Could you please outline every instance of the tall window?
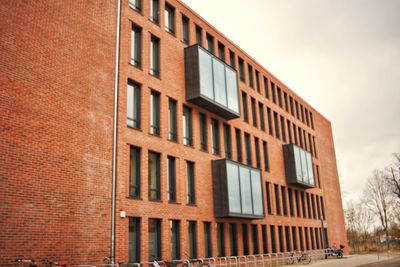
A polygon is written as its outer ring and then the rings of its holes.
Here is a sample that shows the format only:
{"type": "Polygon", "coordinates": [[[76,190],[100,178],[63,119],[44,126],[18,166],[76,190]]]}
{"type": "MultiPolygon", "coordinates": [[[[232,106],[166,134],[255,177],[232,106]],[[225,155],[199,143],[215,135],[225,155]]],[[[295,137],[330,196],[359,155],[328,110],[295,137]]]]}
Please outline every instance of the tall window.
{"type": "Polygon", "coordinates": [[[288,188],[288,192],[289,204],[290,216],[294,217],[294,212],[293,197],[293,192],[291,188],[288,188]]]}
{"type": "Polygon", "coordinates": [[[132,146],[130,148],[130,188],[129,193],[130,197],[136,197],[136,198],[140,197],[140,148],[132,146]]]}
{"type": "Polygon", "coordinates": [[[207,141],[208,140],[207,135],[207,119],[205,114],[201,113],[199,113],[200,129],[200,146],[202,151],[206,151],[208,150],[208,146],[207,141]]]}
{"type": "Polygon", "coordinates": [[[254,140],[256,158],[256,164],[257,168],[261,168],[260,150],[259,149],[259,139],[255,137],[254,140]]]}
{"type": "Polygon", "coordinates": [[[286,188],[283,186],[281,186],[281,191],[282,201],[283,211],[283,215],[286,216],[288,215],[287,207],[286,194],[286,188]]]}
{"type": "Polygon", "coordinates": [[[270,98],[268,84],[268,78],[266,77],[263,78],[264,84],[265,96],[268,100],[270,98]]]}
{"type": "Polygon", "coordinates": [[[176,158],[171,156],[168,156],[167,166],[168,170],[168,194],[169,202],[176,202],[176,158]]]}
{"type": "Polygon", "coordinates": [[[281,203],[279,195],[280,191],[279,193],[279,186],[275,184],[274,187],[275,199],[276,209],[276,213],[277,215],[281,215],[281,207],[280,205],[281,203]]]}
{"type": "Polygon", "coordinates": [[[266,225],[262,225],[262,235],[263,249],[263,253],[266,254],[267,254],[269,250],[268,251],[268,246],[267,231],[267,227],[266,225]]]}
{"type": "Polygon", "coordinates": [[[286,247],[286,251],[291,251],[290,240],[290,228],[289,226],[285,226],[285,235],[286,247]]]}
{"type": "Polygon", "coordinates": [[[200,45],[201,47],[202,45],[202,28],[196,25],[195,29],[196,33],[196,43],[200,45]]]}
{"type": "Polygon", "coordinates": [[[272,202],[270,188],[270,183],[268,182],[266,182],[266,192],[267,208],[268,214],[272,214],[272,202]]]}
{"type": "Polygon", "coordinates": [[[150,51],[150,74],[154,76],[158,77],[160,76],[159,49],[160,43],[158,38],[154,36],[151,36],[150,51]]]}
{"type": "Polygon", "coordinates": [[[165,6],[165,17],[164,15],[165,23],[165,30],[170,33],[175,34],[175,9],[171,5],[167,4],[165,6]]]}
{"type": "Polygon", "coordinates": [[[278,226],[278,237],[280,252],[285,252],[284,245],[283,230],[282,226],[278,226]]]}
{"type": "Polygon", "coordinates": [[[141,125],[140,116],[140,109],[141,97],[140,86],[137,84],[132,82],[128,82],[127,93],[127,125],[130,127],[137,128],[135,129],[140,129],[141,125]]]}
{"type": "Polygon", "coordinates": [[[239,129],[235,129],[236,148],[237,152],[237,160],[238,162],[242,162],[243,161],[242,154],[241,136],[241,131],[239,129]]]}
{"type": "Polygon", "coordinates": [[[197,223],[194,221],[189,221],[188,229],[189,235],[189,256],[192,260],[193,259],[197,258],[197,223]]]}
{"type": "Polygon", "coordinates": [[[238,255],[237,242],[237,235],[236,224],[232,223],[230,223],[229,226],[230,245],[230,247],[231,256],[236,256],[238,255]]]}
{"type": "Polygon", "coordinates": [[[177,101],[172,99],[169,99],[169,111],[168,109],[169,115],[168,113],[169,119],[169,140],[177,142],[177,101]]]}
{"type": "Polygon", "coordinates": [[[292,96],[289,96],[289,100],[290,110],[291,115],[294,116],[294,113],[293,100],[292,96]]]}
{"type": "Polygon", "coordinates": [[[243,249],[243,255],[249,255],[249,251],[248,234],[248,228],[246,224],[242,224],[242,233],[243,249]]]}
{"type": "Polygon", "coordinates": [[[218,56],[221,60],[225,62],[225,47],[222,43],[218,42],[218,56]]]}
{"type": "Polygon", "coordinates": [[[193,145],[192,132],[192,110],[189,108],[185,106],[183,108],[183,125],[182,123],[183,129],[183,144],[188,146],[192,146],[193,145]]]}
{"type": "Polygon", "coordinates": [[[224,224],[222,223],[217,223],[217,235],[218,253],[218,257],[222,257],[225,256],[225,241],[224,224]]]}
{"type": "Polygon", "coordinates": [[[292,226],[292,236],[293,250],[296,250],[294,251],[298,250],[297,241],[297,234],[296,227],[294,226],[292,226]]]}
{"type": "Polygon", "coordinates": [[[304,246],[303,235],[303,231],[302,227],[299,227],[299,233],[300,249],[302,251],[304,251],[304,246]]]}
{"type": "Polygon", "coordinates": [[[253,69],[251,65],[249,63],[248,66],[248,70],[249,86],[252,88],[254,88],[253,71],[253,69]]]}
{"type": "Polygon", "coordinates": [[[286,133],[285,128],[284,117],[282,116],[280,116],[281,129],[282,133],[282,138],[283,142],[286,142],[286,133]]]}
{"type": "Polygon", "coordinates": [[[229,125],[228,124],[224,124],[224,139],[225,157],[228,159],[232,159],[232,153],[231,136],[231,129],[229,125]]]}
{"type": "Polygon", "coordinates": [[[300,192],[301,205],[302,213],[303,218],[306,218],[306,211],[304,197],[304,193],[302,192],[300,192]]]}
{"type": "Polygon", "coordinates": [[[296,206],[296,211],[297,217],[300,217],[301,215],[300,211],[300,207],[299,194],[297,190],[294,190],[294,195],[296,206]]]}
{"type": "Polygon", "coordinates": [[[273,136],[273,132],[272,119],[271,110],[268,106],[267,108],[267,113],[268,123],[269,133],[272,137],[273,136]]]}
{"type": "Polygon", "coordinates": [[[214,37],[207,33],[206,37],[207,45],[207,50],[212,54],[214,54],[214,37]]]}
{"type": "Polygon", "coordinates": [[[287,97],[287,93],[285,91],[284,94],[284,98],[285,108],[286,112],[289,112],[288,101],[287,97]]]}
{"type": "Polygon", "coordinates": [[[131,63],[133,66],[140,67],[141,65],[141,45],[142,33],[142,29],[136,25],[134,25],[132,26],[131,37],[131,63]]]}
{"type": "Polygon", "coordinates": [[[259,114],[260,122],[260,126],[262,131],[265,131],[265,123],[264,110],[264,106],[260,101],[258,104],[259,114]]]}
{"type": "Polygon", "coordinates": [[[256,103],[254,98],[251,98],[251,103],[252,115],[253,125],[254,127],[258,127],[257,116],[256,107],[256,103]]]}
{"type": "Polygon", "coordinates": [[[275,227],[274,225],[270,225],[271,242],[272,253],[276,253],[277,252],[276,245],[275,227]]]}
{"type": "Polygon", "coordinates": [[[140,236],[140,218],[129,217],[129,262],[140,262],[141,243],[140,236]]]}
{"type": "Polygon", "coordinates": [[[205,250],[205,257],[209,258],[210,257],[212,256],[212,249],[211,232],[211,223],[209,222],[204,222],[204,232],[205,250]]]}
{"type": "Polygon", "coordinates": [[[264,167],[266,171],[269,171],[269,164],[268,149],[268,145],[266,141],[263,141],[263,149],[264,163],[264,167]]]}
{"type": "Polygon", "coordinates": [[[279,107],[283,108],[282,107],[282,95],[281,88],[279,87],[277,87],[278,101],[278,103],[279,107]]]}
{"type": "Polygon", "coordinates": [[[189,36],[190,32],[189,27],[189,19],[185,16],[182,15],[182,41],[185,43],[189,43],[189,36]]]}
{"type": "Polygon", "coordinates": [[[139,12],[143,11],[142,10],[142,0],[129,0],[129,6],[133,9],[139,12]]]}
{"type": "Polygon", "coordinates": [[[243,92],[242,93],[242,98],[243,114],[243,118],[245,122],[248,122],[249,121],[248,116],[248,109],[247,98],[247,94],[243,92]]]}
{"type": "Polygon", "coordinates": [[[230,66],[234,69],[236,68],[235,59],[235,55],[233,51],[229,51],[230,61],[230,66]]]}
{"type": "Polygon", "coordinates": [[[250,139],[250,135],[247,133],[245,133],[245,140],[246,156],[246,161],[247,165],[252,165],[251,150],[250,139]]]}
{"type": "Polygon", "coordinates": [[[239,76],[241,81],[245,81],[244,63],[244,60],[239,57],[238,59],[239,65],[239,76]]]}
{"type": "Polygon", "coordinates": [[[150,20],[155,23],[158,24],[159,24],[159,0],[150,0],[150,20]]]}
{"type": "Polygon", "coordinates": [[[273,103],[277,104],[275,103],[277,103],[276,100],[276,92],[275,85],[272,81],[271,83],[271,87],[272,99],[273,103]]]}
{"type": "Polygon", "coordinates": [[[254,224],[252,225],[251,226],[252,238],[253,254],[254,255],[255,255],[259,254],[259,250],[258,237],[258,226],[254,224]]]}
{"type": "Polygon", "coordinates": [[[274,113],[274,121],[275,133],[275,137],[279,139],[280,139],[279,124],[278,119],[278,115],[275,111],[274,113]]]}
{"type": "Polygon", "coordinates": [[[287,124],[288,138],[288,142],[291,144],[293,144],[293,140],[291,128],[291,124],[289,120],[287,120],[287,124]]]}
{"type": "Polygon", "coordinates": [[[195,176],[194,163],[189,161],[187,161],[186,163],[186,167],[187,185],[187,203],[190,204],[195,204],[195,176]]]}
{"type": "Polygon", "coordinates": [[[212,144],[212,153],[218,155],[220,154],[220,146],[219,129],[219,124],[217,120],[213,119],[212,118],[211,122],[212,144]]]}
{"type": "Polygon", "coordinates": [[[158,258],[161,258],[161,220],[159,219],[149,219],[148,224],[148,257],[149,261],[153,261],[158,258]]]}
{"type": "Polygon", "coordinates": [[[149,185],[149,199],[152,200],[160,200],[160,154],[152,152],[149,152],[148,161],[148,165],[149,185]]]}
{"type": "Polygon", "coordinates": [[[258,71],[256,69],[255,74],[256,84],[257,90],[260,94],[260,85],[259,76],[260,76],[258,71]]]}
{"type": "Polygon", "coordinates": [[[306,200],[308,213],[308,218],[311,218],[312,215],[311,210],[310,197],[309,193],[306,193],[305,196],[306,196],[306,200]]]}
{"type": "Polygon", "coordinates": [[[180,251],[180,221],[178,220],[171,220],[169,221],[170,227],[171,247],[171,256],[172,260],[178,260],[181,258],[180,251]]]}
{"type": "Polygon", "coordinates": [[[151,92],[150,101],[150,114],[151,112],[150,121],[150,133],[156,135],[160,135],[160,94],[157,92],[153,91],[151,92]]]}
{"type": "Polygon", "coordinates": [[[299,119],[300,121],[300,116],[298,103],[296,99],[295,101],[296,115],[297,119],[299,119]]]}

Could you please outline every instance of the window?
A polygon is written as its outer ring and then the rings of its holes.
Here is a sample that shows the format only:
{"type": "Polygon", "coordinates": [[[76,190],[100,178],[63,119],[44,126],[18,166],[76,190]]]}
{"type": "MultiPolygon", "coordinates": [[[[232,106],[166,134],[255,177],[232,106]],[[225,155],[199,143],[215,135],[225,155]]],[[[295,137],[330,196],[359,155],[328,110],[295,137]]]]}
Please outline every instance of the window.
{"type": "Polygon", "coordinates": [[[159,40],[157,37],[153,36],[151,36],[150,51],[150,74],[154,76],[159,77],[160,76],[159,51],[159,40]]]}
{"type": "Polygon", "coordinates": [[[183,106],[183,144],[188,146],[192,146],[193,145],[192,134],[192,110],[189,108],[185,106],[183,106]]]}
{"type": "Polygon", "coordinates": [[[272,253],[276,253],[277,252],[276,245],[275,227],[274,225],[270,225],[271,242],[272,253]]]}
{"type": "Polygon", "coordinates": [[[311,155],[315,155],[314,154],[312,143],[312,138],[310,133],[308,133],[308,140],[309,146],[309,150],[311,153],[311,155]]]}
{"type": "Polygon", "coordinates": [[[167,4],[165,6],[165,17],[164,15],[165,23],[165,30],[170,33],[175,34],[175,9],[171,5],[167,4]]]}
{"type": "Polygon", "coordinates": [[[302,217],[305,218],[306,218],[306,211],[304,199],[304,193],[302,192],[300,192],[301,207],[302,209],[302,217]]]}
{"type": "Polygon", "coordinates": [[[235,59],[235,55],[233,51],[229,51],[230,59],[230,66],[235,69],[236,68],[235,59]]]}
{"type": "Polygon", "coordinates": [[[160,135],[160,95],[158,92],[152,91],[150,97],[150,111],[151,115],[150,118],[150,133],[156,135],[160,135]]]}
{"type": "Polygon", "coordinates": [[[300,217],[301,215],[300,211],[300,207],[299,194],[297,190],[294,190],[295,196],[296,209],[297,217],[300,217]]]}
{"type": "Polygon", "coordinates": [[[299,233],[300,249],[302,251],[304,251],[304,246],[303,235],[303,231],[302,227],[299,227],[299,233]]]}
{"type": "Polygon", "coordinates": [[[297,119],[300,119],[299,109],[297,100],[295,100],[296,114],[297,119]]]}
{"type": "Polygon", "coordinates": [[[257,117],[256,112],[257,114],[256,109],[256,104],[255,99],[251,97],[251,103],[252,115],[253,125],[254,127],[258,127],[257,117]]]}
{"type": "Polygon", "coordinates": [[[299,145],[297,135],[297,129],[295,124],[293,122],[293,132],[294,140],[294,144],[299,145]]]}
{"type": "Polygon", "coordinates": [[[253,69],[251,65],[249,63],[248,68],[248,73],[249,81],[249,85],[251,88],[255,88],[254,87],[253,69]]]}
{"type": "Polygon", "coordinates": [[[263,253],[266,254],[269,252],[268,247],[267,229],[267,226],[266,225],[262,225],[262,235],[263,249],[263,253]]]}
{"type": "Polygon", "coordinates": [[[318,219],[316,213],[316,209],[315,196],[312,194],[310,194],[312,207],[312,211],[313,219],[318,219]]]}
{"type": "Polygon", "coordinates": [[[222,43],[218,42],[218,56],[221,60],[225,62],[225,47],[222,43]]]}
{"type": "Polygon", "coordinates": [[[265,170],[269,172],[269,164],[268,149],[268,145],[266,141],[263,141],[263,146],[264,162],[264,166],[265,170]]]}
{"type": "Polygon", "coordinates": [[[177,135],[177,101],[172,99],[169,99],[169,106],[168,113],[169,121],[169,140],[177,142],[176,141],[178,140],[177,135]]]}
{"type": "Polygon", "coordinates": [[[130,146],[130,185],[129,196],[137,198],[140,197],[140,168],[141,170],[140,161],[140,148],[132,146],[130,146]]]}
{"type": "Polygon", "coordinates": [[[168,176],[168,198],[169,202],[175,203],[176,201],[176,158],[171,156],[168,156],[167,166],[168,176]]]}
{"type": "Polygon", "coordinates": [[[289,204],[290,216],[294,217],[294,213],[293,198],[293,192],[291,188],[288,188],[288,192],[289,204]]]}
{"type": "Polygon", "coordinates": [[[308,216],[308,218],[311,219],[311,211],[310,198],[309,193],[307,193],[305,194],[307,206],[308,216]]]}
{"type": "Polygon", "coordinates": [[[242,100],[243,114],[243,118],[245,122],[248,122],[249,121],[248,116],[248,109],[247,98],[247,94],[243,92],[242,93],[242,100]]]}
{"type": "Polygon", "coordinates": [[[310,250],[310,244],[309,233],[309,229],[308,227],[304,227],[305,235],[306,246],[307,250],[310,250]]]}
{"type": "Polygon", "coordinates": [[[283,108],[282,107],[282,95],[281,88],[279,87],[277,87],[278,101],[279,107],[283,108]]]}
{"type": "Polygon", "coordinates": [[[293,139],[291,129],[291,124],[289,120],[287,120],[287,124],[288,138],[288,142],[291,144],[293,144],[293,139]]]}
{"type": "Polygon", "coordinates": [[[314,149],[314,154],[315,158],[318,158],[316,144],[315,138],[313,135],[312,140],[312,141],[314,149]]]}
{"type": "Polygon", "coordinates": [[[275,198],[276,212],[277,215],[281,215],[281,208],[280,204],[281,204],[279,193],[279,186],[275,184],[274,187],[275,198]]]}
{"type": "Polygon", "coordinates": [[[224,224],[222,223],[217,223],[217,235],[218,253],[218,257],[221,257],[226,256],[225,251],[225,241],[224,224]]]}
{"type": "Polygon", "coordinates": [[[247,255],[251,254],[249,252],[248,233],[248,228],[246,224],[242,224],[242,233],[243,249],[243,255],[247,255]]]}
{"type": "Polygon", "coordinates": [[[284,98],[285,108],[286,112],[289,112],[288,101],[287,97],[287,93],[285,91],[284,94],[284,98]]]}
{"type": "Polygon", "coordinates": [[[314,127],[313,116],[311,112],[310,113],[310,120],[312,129],[314,129],[314,127]]]}
{"type": "Polygon", "coordinates": [[[185,43],[189,43],[189,36],[190,32],[189,27],[189,20],[186,16],[182,15],[182,41],[185,43]]]}
{"type": "Polygon", "coordinates": [[[196,25],[195,29],[196,33],[196,42],[198,45],[202,46],[202,28],[197,25],[196,25]]]}
{"type": "Polygon", "coordinates": [[[187,161],[186,163],[186,167],[187,185],[187,203],[190,204],[195,204],[195,177],[194,162],[187,161]]]}
{"type": "Polygon", "coordinates": [[[259,149],[259,139],[255,137],[254,140],[255,150],[256,160],[256,164],[257,168],[261,168],[260,150],[259,149]]]}
{"type": "Polygon", "coordinates": [[[242,162],[243,161],[242,154],[241,137],[241,131],[239,129],[235,129],[236,144],[237,156],[237,160],[238,162],[242,162]]]}
{"type": "Polygon", "coordinates": [[[141,245],[140,234],[141,229],[140,228],[140,218],[129,217],[129,262],[140,262],[141,245]]]}
{"type": "Polygon", "coordinates": [[[259,254],[259,250],[258,237],[258,226],[256,225],[251,225],[252,237],[252,243],[253,251],[253,255],[255,255],[259,254]]]}
{"type": "Polygon", "coordinates": [[[263,79],[264,83],[265,96],[268,100],[270,97],[268,85],[268,80],[264,75],[263,79]]]}
{"type": "Polygon", "coordinates": [[[290,228],[289,226],[285,226],[285,236],[286,250],[287,252],[291,251],[290,240],[290,228]]]}
{"type": "Polygon", "coordinates": [[[150,20],[155,23],[158,24],[159,24],[159,0],[151,0],[150,3],[150,20]]]}
{"type": "Polygon", "coordinates": [[[225,124],[224,125],[224,141],[225,153],[225,157],[229,159],[232,159],[232,153],[231,136],[231,129],[229,125],[225,124]]]}
{"type": "Polygon", "coordinates": [[[189,237],[189,256],[192,260],[193,259],[197,258],[197,223],[194,221],[189,221],[188,227],[189,237]]]}
{"type": "Polygon", "coordinates": [[[305,113],[306,125],[309,126],[310,126],[309,123],[309,116],[308,115],[309,113],[307,108],[305,108],[305,113]]]}
{"type": "Polygon", "coordinates": [[[326,220],[325,211],[324,203],[323,198],[324,197],[320,196],[320,201],[321,205],[322,215],[324,219],[325,220],[326,220]]]}
{"type": "Polygon", "coordinates": [[[239,65],[239,76],[241,81],[245,81],[244,65],[244,60],[239,57],[238,59],[239,65]]]}
{"type": "Polygon", "coordinates": [[[304,124],[304,109],[302,104],[300,104],[301,115],[300,113],[301,117],[301,120],[304,124]]]}
{"type": "Polygon", "coordinates": [[[141,105],[140,107],[141,99],[141,93],[140,86],[137,84],[132,82],[128,82],[127,91],[127,125],[130,127],[137,128],[135,129],[140,129],[141,125],[140,117],[140,113],[141,105]]]}
{"type": "Polygon", "coordinates": [[[288,141],[286,139],[286,133],[285,128],[284,117],[282,116],[280,116],[281,129],[282,133],[282,138],[283,142],[284,142],[288,141]]]}
{"type": "Polygon", "coordinates": [[[252,165],[251,150],[250,139],[250,135],[247,133],[245,133],[245,140],[246,156],[246,161],[247,165],[252,165]]]}
{"type": "Polygon", "coordinates": [[[263,131],[267,130],[265,128],[265,123],[264,110],[264,106],[260,101],[258,104],[259,113],[260,123],[261,130],[263,131]]]}
{"type": "Polygon", "coordinates": [[[266,182],[266,190],[267,206],[267,210],[268,214],[272,214],[272,202],[270,188],[270,183],[268,182],[266,182]]]}
{"type": "Polygon", "coordinates": [[[133,9],[139,12],[143,11],[142,10],[142,0],[129,0],[129,6],[133,9]]]}
{"type": "Polygon", "coordinates": [[[212,143],[212,153],[216,155],[219,155],[220,153],[220,143],[219,128],[219,124],[217,120],[213,119],[211,121],[211,125],[212,143]]]}
{"type": "Polygon", "coordinates": [[[289,96],[290,111],[291,115],[294,116],[294,113],[293,100],[292,96],[289,96]]]}
{"type": "Polygon", "coordinates": [[[229,226],[230,245],[230,247],[231,256],[236,256],[238,255],[237,244],[237,235],[236,224],[232,223],[230,223],[229,226]]]}
{"type": "Polygon", "coordinates": [[[286,192],[286,188],[283,186],[281,186],[281,191],[282,203],[283,211],[283,215],[286,216],[288,215],[287,207],[286,192]]]}
{"type": "Polygon", "coordinates": [[[276,92],[275,85],[272,81],[271,84],[271,86],[272,98],[273,103],[277,104],[275,103],[277,103],[276,100],[276,92]]]}
{"type": "Polygon", "coordinates": [[[205,250],[205,257],[210,258],[212,255],[212,249],[211,232],[211,223],[209,222],[204,222],[204,232],[205,250]]]}
{"type": "Polygon", "coordinates": [[[256,87],[258,92],[260,93],[260,84],[259,77],[259,73],[256,69],[255,73],[256,75],[255,80],[256,78],[256,87]]]}
{"type": "Polygon", "coordinates": [[[207,33],[206,37],[207,45],[207,50],[212,54],[214,54],[214,37],[207,33]]]}
{"type": "Polygon", "coordinates": [[[159,153],[149,152],[148,165],[149,185],[149,199],[152,200],[160,200],[160,155],[159,153]]]}
{"type": "Polygon", "coordinates": [[[273,114],[274,114],[274,121],[275,133],[275,137],[279,139],[280,139],[279,124],[278,119],[278,115],[275,111],[273,114]]]}
{"type": "Polygon", "coordinates": [[[297,234],[296,227],[294,226],[292,226],[292,236],[293,250],[296,251],[298,250],[297,241],[297,234]]]}
{"type": "Polygon", "coordinates": [[[141,49],[142,29],[136,25],[134,25],[132,26],[131,37],[131,63],[133,66],[140,67],[141,65],[141,49]]]}
{"type": "Polygon", "coordinates": [[[280,252],[285,252],[284,247],[283,229],[283,227],[282,226],[278,226],[278,236],[279,236],[278,240],[279,244],[280,252]]]}
{"type": "Polygon", "coordinates": [[[172,260],[178,260],[181,258],[180,251],[180,221],[178,220],[171,220],[169,221],[170,225],[170,229],[171,245],[171,256],[172,260]]]}
{"type": "Polygon", "coordinates": [[[148,224],[148,259],[149,261],[153,261],[158,258],[161,258],[161,220],[159,219],[149,219],[148,224]]]}
{"type": "Polygon", "coordinates": [[[200,148],[202,151],[206,151],[208,150],[207,137],[207,119],[205,114],[201,113],[199,113],[200,129],[200,148]]]}

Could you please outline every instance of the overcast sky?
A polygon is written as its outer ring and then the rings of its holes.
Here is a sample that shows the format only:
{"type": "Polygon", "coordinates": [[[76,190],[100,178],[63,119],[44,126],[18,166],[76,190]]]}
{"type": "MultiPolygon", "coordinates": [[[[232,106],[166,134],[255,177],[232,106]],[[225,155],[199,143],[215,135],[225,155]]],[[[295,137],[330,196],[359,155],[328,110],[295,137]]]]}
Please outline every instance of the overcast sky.
{"type": "Polygon", "coordinates": [[[344,204],[351,199],[357,199],[361,194],[365,182],[375,168],[383,168],[393,161],[391,153],[400,151],[400,0],[273,0],[182,0],[189,6],[260,63],[332,122],[339,176],[341,181],[344,204]]]}

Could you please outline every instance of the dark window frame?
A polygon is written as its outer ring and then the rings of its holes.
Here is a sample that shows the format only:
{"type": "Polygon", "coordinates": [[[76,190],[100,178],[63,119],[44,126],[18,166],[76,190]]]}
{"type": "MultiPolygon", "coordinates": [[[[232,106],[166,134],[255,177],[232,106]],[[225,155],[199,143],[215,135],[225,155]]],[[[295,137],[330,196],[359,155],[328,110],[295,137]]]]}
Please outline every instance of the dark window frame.
{"type": "Polygon", "coordinates": [[[140,171],[141,167],[141,148],[139,147],[134,146],[130,146],[130,181],[129,192],[129,196],[135,198],[140,198],[141,192],[141,175],[140,171]],[[133,163],[137,165],[135,167],[135,172],[133,173],[132,167],[132,163],[133,157],[132,159],[133,154],[136,154],[135,163],[133,163]]]}

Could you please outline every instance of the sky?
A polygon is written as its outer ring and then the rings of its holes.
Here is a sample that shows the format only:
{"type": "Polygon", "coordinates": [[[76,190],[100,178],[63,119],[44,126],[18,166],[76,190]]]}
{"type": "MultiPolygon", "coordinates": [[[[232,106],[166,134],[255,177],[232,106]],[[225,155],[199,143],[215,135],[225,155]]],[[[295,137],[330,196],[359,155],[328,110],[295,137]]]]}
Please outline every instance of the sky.
{"type": "Polygon", "coordinates": [[[344,207],[349,200],[357,200],[362,194],[363,188],[374,169],[381,169],[393,162],[392,152],[400,152],[400,0],[237,0],[181,0],[251,56],[328,119],[332,123],[338,169],[344,207]]]}

